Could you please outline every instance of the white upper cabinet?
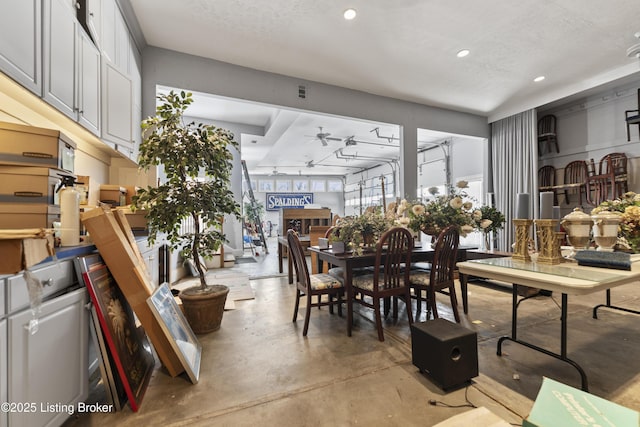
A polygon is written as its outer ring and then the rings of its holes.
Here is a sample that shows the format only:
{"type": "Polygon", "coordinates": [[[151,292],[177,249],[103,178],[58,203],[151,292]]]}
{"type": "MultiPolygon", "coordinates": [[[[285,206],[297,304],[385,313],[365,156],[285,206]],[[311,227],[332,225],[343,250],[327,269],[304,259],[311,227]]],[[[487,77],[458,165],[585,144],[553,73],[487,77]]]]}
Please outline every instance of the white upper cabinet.
{"type": "Polygon", "coordinates": [[[133,103],[132,82],[129,76],[113,64],[107,61],[103,61],[102,76],[102,138],[108,141],[113,142],[119,145],[123,144],[130,147],[134,144],[132,136],[132,107],[133,103]]]}
{"type": "Polygon", "coordinates": [[[77,22],[75,18],[75,9],[71,7],[68,0],[44,0],[44,7],[44,99],[69,117],[77,120],[76,97],[76,81],[78,70],[76,55],[77,22]]]}
{"type": "Polygon", "coordinates": [[[86,128],[99,136],[100,130],[100,121],[101,105],[100,98],[101,90],[100,86],[101,82],[100,52],[94,45],[88,35],[80,28],[78,28],[78,44],[79,68],[78,91],[78,121],[86,128]]]}
{"type": "Polygon", "coordinates": [[[44,99],[59,110],[71,118],[80,122],[86,128],[99,136],[100,133],[100,53],[77,20],[75,6],[70,4],[68,0],[45,0],[44,15],[44,99]]]}
{"type": "Polygon", "coordinates": [[[41,64],[42,52],[41,35],[42,21],[41,0],[3,0],[4,13],[0,14],[0,69],[21,84],[38,95],[42,95],[42,69],[41,64]]]}

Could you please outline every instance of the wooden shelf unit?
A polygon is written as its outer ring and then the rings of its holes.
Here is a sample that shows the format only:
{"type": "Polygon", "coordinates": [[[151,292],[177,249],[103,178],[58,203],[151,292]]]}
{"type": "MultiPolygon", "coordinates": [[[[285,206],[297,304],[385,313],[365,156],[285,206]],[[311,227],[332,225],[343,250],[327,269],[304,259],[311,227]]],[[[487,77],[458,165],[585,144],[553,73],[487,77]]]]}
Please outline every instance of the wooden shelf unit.
{"type": "Polygon", "coordinates": [[[309,235],[309,226],[330,226],[332,217],[331,210],[328,208],[322,208],[320,209],[282,209],[280,212],[280,229],[281,235],[286,236],[287,231],[292,228],[296,229],[300,235],[305,236],[309,235]]]}

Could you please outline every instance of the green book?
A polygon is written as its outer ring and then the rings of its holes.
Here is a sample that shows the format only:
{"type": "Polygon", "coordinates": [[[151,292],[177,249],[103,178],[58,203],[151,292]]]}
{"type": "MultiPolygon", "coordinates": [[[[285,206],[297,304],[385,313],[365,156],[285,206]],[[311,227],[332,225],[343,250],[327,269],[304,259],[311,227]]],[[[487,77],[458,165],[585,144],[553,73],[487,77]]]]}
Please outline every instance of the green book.
{"type": "Polygon", "coordinates": [[[545,377],[530,414],[523,422],[522,427],[555,427],[559,426],[566,427],[594,427],[599,426],[616,427],[625,427],[640,426],[640,413],[612,402],[545,377]]]}

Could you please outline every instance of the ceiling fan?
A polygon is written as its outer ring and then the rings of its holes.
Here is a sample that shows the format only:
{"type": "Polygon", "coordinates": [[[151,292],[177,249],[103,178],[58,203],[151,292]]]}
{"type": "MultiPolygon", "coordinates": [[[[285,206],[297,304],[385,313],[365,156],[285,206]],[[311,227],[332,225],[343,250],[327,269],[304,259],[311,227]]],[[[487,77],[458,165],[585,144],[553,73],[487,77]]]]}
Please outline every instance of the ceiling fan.
{"type": "Polygon", "coordinates": [[[319,132],[315,135],[317,139],[321,142],[322,146],[326,146],[328,145],[328,141],[342,141],[342,139],[340,138],[332,137],[330,136],[331,134],[327,132],[323,132],[323,127],[319,125],[319,132]]]}
{"type": "Polygon", "coordinates": [[[276,169],[278,168],[274,166],[274,168],[271,174],[271,176],[277,176],[286,175],[288,174],[284,172],[280,172],[276,169]]]}

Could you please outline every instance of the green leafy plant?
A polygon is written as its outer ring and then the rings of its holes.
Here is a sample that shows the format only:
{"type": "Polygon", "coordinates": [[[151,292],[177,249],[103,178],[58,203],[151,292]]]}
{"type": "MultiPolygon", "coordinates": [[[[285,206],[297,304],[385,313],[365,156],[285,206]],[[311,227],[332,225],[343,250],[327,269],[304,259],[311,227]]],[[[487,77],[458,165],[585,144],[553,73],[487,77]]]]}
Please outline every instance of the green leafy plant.
{"type": "Polygon", "coordinates": [[[331,235],[330,242],[342,241],[357,253],[361,253],[363,249],[363,245],[368,245],[375,244],[380,238],[383,233],[393,226],[393,222],[388,219],[378,210],[374,210],[358,216],[351,216],[342,218],[337,222],[338,232],[331,235]]]}
{"type": "Polygon", "coordinates": [[[184,257],[193,260],[199,276],[201,290],[206,291],[205,273],[200,261],[201,257],[210,259],[227,239],[221,230],[224,215],[233,215],[240,219],[240,206],[234,199],[230,184],[233,156],[228,148],[237,146],[232,133],[214,126],[193,122],[185,123],[184,113],[193,100],[191,93],[171,93],[158,96],[160,103],[156,110],[156,115],[142,121],[143,140],[140,146],[138,162],[141,168],[147,170],[152,167],[162,165],[167,179],[157,186],[140,189],[133,199],[133,209],[140,208],[147,210],[149,233],[148,240],[153,243],[160,232],[165,234],[172,249],[180,250],[184,257]],[[183,220],[192,219],[193,232],[182,232],[183,220]]]}
{"type": "Polygon", "coordinates": [[[244,202],[244,210],[246,221],[250,224],[254,225],[259,222],[264,213],[264,206],[262,202],[257,201],[253,202],[244,202]]]}

